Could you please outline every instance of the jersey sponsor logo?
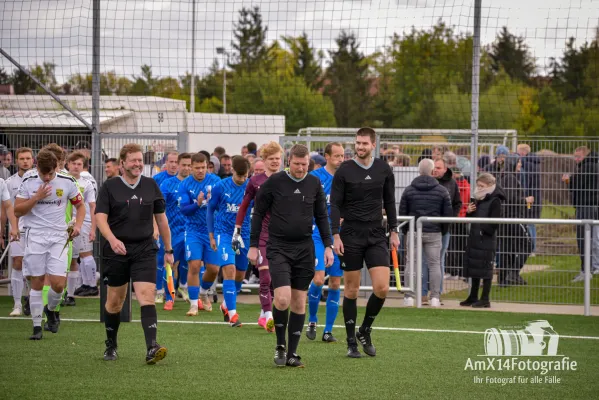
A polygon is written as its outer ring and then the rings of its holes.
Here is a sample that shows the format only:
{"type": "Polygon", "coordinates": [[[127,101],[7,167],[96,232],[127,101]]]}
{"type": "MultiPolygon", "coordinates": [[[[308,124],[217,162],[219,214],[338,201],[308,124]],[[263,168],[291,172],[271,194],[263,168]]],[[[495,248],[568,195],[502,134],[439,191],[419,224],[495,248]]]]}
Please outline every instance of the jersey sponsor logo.
{"type": "Polygon", "coordinates": [[[294,192],[294,194],[301,194],[301,191],[298,189],[297,188],[294,192]]]}
{"type": "Polygon", "coordinates": [[[64,193],[63,189],[56,189],[56,194],[58,197],[62,197],[64,193]]]}
{"type": "Polygon", "coordinates": [[[60,199],[56,200],[41,200],[37,202],[37,204],[46,205],[55,205],[60,206],[62,200],[60,199]]]}
{"type": "Polygon", "coordinates": [[[230,213],[238,213],[239,209],[239,206],[235,204],[227,203],[227,212],[230,213]]]}
{"type": "Polygon", "coordinates": [[[368,174],[365,178],[365,180],[371,180],[371,178],[368,174]]]}

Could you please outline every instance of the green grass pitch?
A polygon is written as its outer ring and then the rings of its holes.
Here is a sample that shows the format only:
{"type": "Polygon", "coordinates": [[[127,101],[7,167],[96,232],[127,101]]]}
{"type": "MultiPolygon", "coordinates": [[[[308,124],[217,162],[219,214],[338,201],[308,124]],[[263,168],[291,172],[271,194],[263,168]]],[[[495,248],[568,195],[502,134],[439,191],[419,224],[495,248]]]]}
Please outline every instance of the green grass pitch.
{"type": "MultiPolygon", "coordinates": [[[[1,375],[2,399],[32,399],[42,397],[56,399],[228,399],[496,399],[595,399],[599,390],[599,319],[594,317],[421,309],[400,309],[384,308],[375,325],[373,335],[378,354],[375,358],[347,359],[343,327],[333,329],[340,342],[333,345],[301,338],[299,353],[306,365],[305,369],[275,368],[272,360],[275,344],[274,334],[268,334],[255,324],[259,309],[257,305],[239,305],[240,316],[247,324],[237,330],[221,323],[222,317],[217,309],[211,313],[201,312],[197,318],[185,318],[186,304],[178,302],[173,312],[159,311],[158,341],[169,349],[167,358],[153,367],[144,364],[145,348],[140,322],[122,323],[119,334],[119,361],[103,362],[104,333],[103,324],[84,320],[98,320],[98,299],[78,299],[76,307],[63,308],[61,318],[79,321],[63,321],[58,334],[45,333],[42,342],[25,340],[31,332],[31,321],[27,319],[7,319],[13,300],[4,296],[0,301],[1,375]],[[533,371],[466,371],[467,360],[484,361],[483,331],[493,327],[503,328],[522,326],[531,320],[547,319],[559,336],[559,353],[578,363],[575,371],[550,371],[546,375],[533,371]],[[517,377],[516,383],[491,383],[486,380],[517,377]],[[559,378],[559,383],[545,383],[545,376],[559,378]],[[542,383],[531,383],[538,376],[542,383]]],[[[134,303],[134,320],[139,319],[139,307],[134,303]]],[[[531,360],[555,359],[551,357],[532,357],[531,360]]],[[[324,321],[324,305],[318,318],[324,321]]],[[[340,314],[335,325],[343,323],[340,314]]],[[[364,312],[359,309],[359,322],[364,312]]]]}

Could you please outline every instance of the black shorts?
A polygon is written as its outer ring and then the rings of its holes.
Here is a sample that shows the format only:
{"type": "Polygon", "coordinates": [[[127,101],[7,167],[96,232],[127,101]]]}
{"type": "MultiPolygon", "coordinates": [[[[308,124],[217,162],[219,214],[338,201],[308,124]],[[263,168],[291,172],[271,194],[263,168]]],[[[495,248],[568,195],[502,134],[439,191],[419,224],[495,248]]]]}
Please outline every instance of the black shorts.
{"type": "Polygon", "coordinates": [[[365,262],[367,268],[383,266],[389,266],[389,259],[390,255],[388,241],[385,230],[379,223],[369,227],[368,226],[344,223],[340,232],[340,237],[343,243],[344,251],[344,255],[339,257],[342,271],[354,271],[361,270],[365,262]]]}
{"type": "Polygon", "coordinates": [[[315,272],[315,254],[313,241],[310,240],[302,243],[292,243],[270,242],[267,245],[266,254],[268,262],[273,288],[288,286],[295,290],[307,291],[315,272]]]}
{"type": "Polygon", "coordinates": [[[156,260],[156,256],[158,249],[156,242],[151,239],[148,241],[130,244],[125,244],[127,254],[123,256],[114,253],[109,243],[105,243],[102,254],[103,264],[102,275],[108,279],[108,286],[118,287],[130,282],[143,282],[156,283],[157,264],[156,260]]]}

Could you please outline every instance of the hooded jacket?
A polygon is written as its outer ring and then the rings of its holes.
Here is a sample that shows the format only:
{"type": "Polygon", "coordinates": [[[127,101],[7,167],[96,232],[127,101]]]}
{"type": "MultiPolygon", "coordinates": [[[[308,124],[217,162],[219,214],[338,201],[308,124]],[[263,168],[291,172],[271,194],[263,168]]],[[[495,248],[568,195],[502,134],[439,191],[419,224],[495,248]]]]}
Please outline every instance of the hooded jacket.
{"type": "MultiPolygon", "coordinates": [[[[448,191],[432,176],[417,176],[405,190],[402,195],[400,202],[398,215],[403,216],[413,216],[417,219],[424,216],[429,217],[453,217],[453,212],[448,191]]],[[[446,228],[442,227],[441,224],[425,223],[423,226],[423,232],[445,232],[446,228]]],[[[404,227],[404,232],[407,233],[407,227],[404,227]]]]}
{"type": "Polygon", "coordinates": [[[594,152],[590,152],[577,166],[576,172],[571,176],[569,186],[572,204],[576,207],[597,207],[599,204],[599,155],[594,152]]]}
{"type": "MultiPolygon", "coordinates": [[[[494,224],[480,224],[471,224],[471,226],[466,249],[464,255],[464,277],[469,277],[477,279],[491,279],[493,276],[493,263],[497,249],[497,233],[498,225],[494,224]]],[[[467,217],[478,218],[502,218],[502,202],[506,200],[505,192],[498,184],[495,190],[484,198],[475,202],[476,210],[472,213],[467,214],[467,217]]]]}
{"type": "Polygon", "coordinates": [[[446,188],[450,196],[452,209],[453,209],[453,217],[457,217],[459,214],[463,203],[460,194],[459,188],[455,179],[453,179],[453,171],[448,167],[445,173],[441,178],[438,178],[438,180],[441,185],[446,188]]]}

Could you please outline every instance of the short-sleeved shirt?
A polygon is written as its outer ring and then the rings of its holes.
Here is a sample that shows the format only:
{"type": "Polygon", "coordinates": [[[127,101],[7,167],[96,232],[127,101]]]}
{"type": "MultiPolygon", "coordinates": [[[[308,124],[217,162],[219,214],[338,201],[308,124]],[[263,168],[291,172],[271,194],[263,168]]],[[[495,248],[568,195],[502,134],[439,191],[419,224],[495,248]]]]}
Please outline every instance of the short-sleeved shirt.
{"type": "Polygon", "coordinates": [[[207,203],[211,196],[211,192],[215,185],[221,182],[220,178],[214,174],[208,173],[202,181],[199,181],[192,175],[187,178],[180,183],[178,191],[181,198],[179,202],[181,210],[194,203],[197,207],[191,215],[187,215],[187,222],[186,229],[187,235],[193,234],[207,237],[208,233],[206,218],[207,208],[207,203]],[[204,200],[202,204],[197,204],[197,198],[201,191],[204,193],[204,200]]]}
{"type": "MultiPolygon", "coordinates": [[[[20,187],[24,178],[17,173],[10,177],[6,182],[6,185],[10,195],[13,206],[20,187]]],[[[23,230],[23,222],[22,218],[19,218],[19,230],[23,230]]]]}
{"type": "Polygon", "coordinates": [[[92,174],[87,171],[82,171],[80,175],[80,177],[89,181],[90,181],[93,187],[95,193],[97,196],[98,188],[97,183],[95,179],[92,174]]]}
{"type": "MultiPolygon", "coordinates": [[[[243,199],[247,184],[247,180],[241,185],[236,184],[231,176],[224,179],[213,188],[210,204],[216,211],[215,216],[214,233],[216,234],[232,236],[235,229],[236,219],[238,211],[243,199]]],[[[250,213],[248,209],[242,225],[242,234],[244,239],[249,238],[250,228],[250,213]]]]}
{"type": "Polygon", "coordinates": [[[176,176],[177,176],[177,174],[171,175],[165,170],[163,170],[152,177],[157,183],[159,187],[161,186],[163,182],[176,176]]]}
{"type": "MultiPolygon", "coordinates": [[[[71,204],[76,204],[83,200],[75,179],[72,177],[59,172],[49,184],[52,190],[50,196],[37,202],[29,213],[20,218],[23,222],[23,227],[31,229],[38,232],[66,232],[67,224],[65,217],[67,207],[71,204]]],[[[16,198],[29,199],[36,193],[40,186],[44,183],[37,174],[31,174],[23,180],[16,198]]]]}
{"type": "Polygon", "coordinates": [[[160,186],[160,189],[166,201],[166,215],[168,219],[172,237],[182,237],[184,234],[187,221],[180,209],[180,203],[181,197],[178,192],[181,181],[177,176],[175,176],[168,179],[164,180],[160,186]]]}
{"type": "Polygon", "coordinates": [[[153,221],[154,214],[160,214],[165,212],[165,201],[157,184],[151,177],[140,176],[139,180],[133,185],[128,184],[122,176],[107,180],[100,189],[96,203],[96,214],[100,213],[107,214],[109,226],[116,238],[126,244],[143,242],[152,238],[154,232],[153,221]]]}
{"type": "MultiPolygon", "coordinates": [[[[80,193],[82,194],[84,201],[86,213],[85,215],[84,224],[88,225],[91,224],[90,203],[96,203],[96,192],[91,181],[81,176],[78,180],[76,180],[79,187],[80,193]]],[[[76,210],[73,210],[73,217],[77,216],[76,215],[76,210]]]]}

